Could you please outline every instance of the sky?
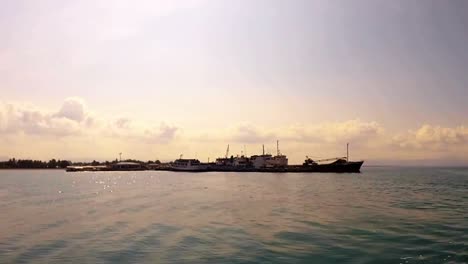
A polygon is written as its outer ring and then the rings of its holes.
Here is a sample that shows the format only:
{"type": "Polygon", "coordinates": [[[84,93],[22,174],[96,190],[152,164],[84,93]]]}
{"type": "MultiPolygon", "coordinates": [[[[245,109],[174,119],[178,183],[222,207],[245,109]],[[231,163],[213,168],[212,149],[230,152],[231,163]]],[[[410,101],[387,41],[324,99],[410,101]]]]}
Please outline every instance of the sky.
{"type": "Polygon", "coordinates": [[[0,0],[0,159],[16,158],[90,160],[114,160],[121,151],[123,158],[173,160],[181,156],[205,160],[223,156],[229,143],[231,155],[260,154],[264,143],[267,152],[276,153],[276,140],[280,140],[280,150],[289,157],[291,163],[301,163],[306,156],[318,159],[346,155],[346,143],[350,142],[350,158],[373,164],[438,165],[468,165],[468,15],[468,2],[463,0],[442,1],[430,0],[403,1],[369,0],[230,0],[155,0],[151,1],[97,0],[66,1],[54,0],[0,0]]]}

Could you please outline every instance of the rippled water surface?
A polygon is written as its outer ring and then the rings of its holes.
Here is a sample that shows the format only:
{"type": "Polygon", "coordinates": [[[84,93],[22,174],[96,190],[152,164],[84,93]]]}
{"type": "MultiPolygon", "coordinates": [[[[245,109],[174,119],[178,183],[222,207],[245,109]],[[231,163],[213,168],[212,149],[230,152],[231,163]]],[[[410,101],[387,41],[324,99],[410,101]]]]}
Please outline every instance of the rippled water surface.
{"type": "Polygon", "coordinates": [[[0,170],[0,263],[273,263],[468,263],[468,169],[431,168],[364,168],[362,174],[284,174],[240,173],[177,173],[152,171],[136,172],[90,172],[68,173],[58,170],[0,170]]]}

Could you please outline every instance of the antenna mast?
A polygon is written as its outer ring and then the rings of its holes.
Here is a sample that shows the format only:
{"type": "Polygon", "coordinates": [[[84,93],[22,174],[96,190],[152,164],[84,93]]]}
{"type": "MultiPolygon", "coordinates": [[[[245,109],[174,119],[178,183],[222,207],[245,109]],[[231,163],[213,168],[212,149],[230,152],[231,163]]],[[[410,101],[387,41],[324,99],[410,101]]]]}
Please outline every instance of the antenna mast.
{"type": "Polygon", "coordinates": [[[349,143],[347,143],[347,161],[349,161],[349,143]]]}
{"type": "Polygon", "coordinates": [[[277,156],[280,156],[279,144],[279,140],[277,140],[277,156]]]}

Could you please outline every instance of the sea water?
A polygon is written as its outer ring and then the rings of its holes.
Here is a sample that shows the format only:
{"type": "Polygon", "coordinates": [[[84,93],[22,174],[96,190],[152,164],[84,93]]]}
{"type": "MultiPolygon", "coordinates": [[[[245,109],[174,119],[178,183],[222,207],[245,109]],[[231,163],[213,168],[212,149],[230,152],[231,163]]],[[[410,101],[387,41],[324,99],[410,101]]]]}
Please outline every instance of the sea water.
{"type": "Polygon", "coordinates": [[[468,168],[422,168],[364,167],[361,174],[328,174],[312,173],[298,174],[276,173],[192,173],[151,171],[129,172],[84,172],[68,173],[61,170],[0,170],[0,263],[416,263],[468,263],[468,168]]]}

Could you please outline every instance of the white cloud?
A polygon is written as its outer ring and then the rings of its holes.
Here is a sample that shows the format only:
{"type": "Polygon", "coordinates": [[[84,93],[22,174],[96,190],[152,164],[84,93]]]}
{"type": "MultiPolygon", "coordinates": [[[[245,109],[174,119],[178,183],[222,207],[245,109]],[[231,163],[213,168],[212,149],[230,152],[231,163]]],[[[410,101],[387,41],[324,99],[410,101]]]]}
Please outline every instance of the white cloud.
{"type": "Polygon", "coordinates": [[[79,122],[60,116],[56,114],[47,112],[21,105],[10,104],[4,103],[0,103],[0,114],[1,118],[0,123],[0,133],[5,134],[12,134],[23,133],[29,135],[36,135],[65,136],[77,134],[80,132],[79,122]]]}
{"type": "Polygon", "coordinates": [[[231,139],[235,141],[235,142],[246,143],[260,143],[268,141],[274,140],[276,136],[274,132],[270,132],[266,131],[265,130],[250,124],[242,124],[235,128],[233,132],[232,131],[231,139]]]}
{"type": "Polygon", "coordinates": [[[365,122],[358,119],[351,120],[340,122],[332,122],[315,125],[296,125],[284,130],[284,134],[287,139],[293,141],[307,142],[332,143],[355,142],[367,141],[382,134],[384,130],[380,124],[376,122],[365,122]]]}
{"type": "Polygon", "coordinates": [[[283,141],[309,143],[327,143],[340,144],[346,142],[365,142],[374,139],[383,135],[384,130],[382,126],[376,122],[365,122],[358,119],[348,120],[349,121],[324,123],[315,125],[301,124],[297,124],[293,126],[277,127],[268,129],[250,124],[242,124],[227,131],[223,131],[226,136],[222,138],[218,135],[209,136],[206,132],[202,138],[212,138],[216,141],[224,140],[245,143],[264,143],[278,139],[283,141]]]}
{"type": "Polygon", "coordinates": [[[427,149],[435,149],[442,150],[447,148],[467,145],[468,141],[468,128],[463,126],[451,127],[434,126],[426,124],[415,130],[409,130],[408,132],[398,135],[393,138],[393,142],[400,147],[404,148],[427,149]]]}
{"type": "Polygon", "coordinates": [[[179,128],[176,126],[172,126],[164,124],[155,128],[138,125],[138,122],[132,122],[130,118],[123,117],[113,120],[107,120],[94,116],[89,113],[83,100],[79,98],[67,98],[58,111],[45,111],[32,107],[28,107],[20,104],[6,103],[0,103],[0,134],[9,135],[13,135],[22,134],[26,136],[59,137],[74,136],[87,136],[103,138],[106,137],[114,139],[120,139],[124,141],[128,139],[149,141],[153,143],[168,143],[175,137],[179,128]]]}
{"type": "Polygon", "coordinates": [[[160,127],[152,129],[147,129],[145,132],[145,137],[149,142],[156,143],[167,143],[171,141],[175,138],[179,128],[175,126],[171,126],[164,123],[162,123],[160,127]]]}
{"type": "Polygon", "coordinates": [[[229,128],[222,128],[218,130],[199,131],[203,136],[196,136],[192,126],[190,132],[184,133],[179,126],[163,123],[158,126],[148,125],[154,123],[127,117],[123,117],[108,119],[89,112],[83,100],[76,98],[69,98],[55,111],[49,111],[17,103],[0,103],[0,134],[3,144],[9,143],[3,150],[10,155],[49,155],[55,153],[66,155],[98,155],[105,157],[122,151],[145,158],[149,155],[170,158],[174,157],[182,150],[187,154],[213,157],[223,152],[225,144],[231,144],[231,149],[238,152],[242,150],[241,145],[248,145],[251,154],[261,150],[260,145],[265,143],[268,149],[278,139],[282,142],[281,149],[293,162],[299,162],[307,155],[315,155],[321,157],[330,157],[343,154],[345,143],[351,142],[353,157],[359,158],[387,160],[415,160],[446,159],[450,157],[458,157],[468,151],[468,127],[463,126],[447,127],[427,125],[395,135],[385,132],[383,126],[376,122],[356,119],[339,122],[330,122],[318,124],[299,124],[292,126],[262,127],[255,124],[242,124],[229,128]],[[93,150],[89,145],[100,146],[100,151],[93,150]],[[30,149],[31,144],[35,144],[35,152],[30,149]]]}
{"type": "Polygon", "coordinates": [[[131,120],[127,118],[123,117],[122,117],[115,120],[114,124],[116,128],[121,129],[129,129],[131,124],[131,120]]]}
{"type": "Polygon", "coordinates": [[[59,117],[63,117],[72,120],[79,122],[83,121],[85,118],[86,114],[85,105],[83,101],[81,99],[73,97],[74,98],[67,98],[59,111],[55,116],[59,117]]]}

